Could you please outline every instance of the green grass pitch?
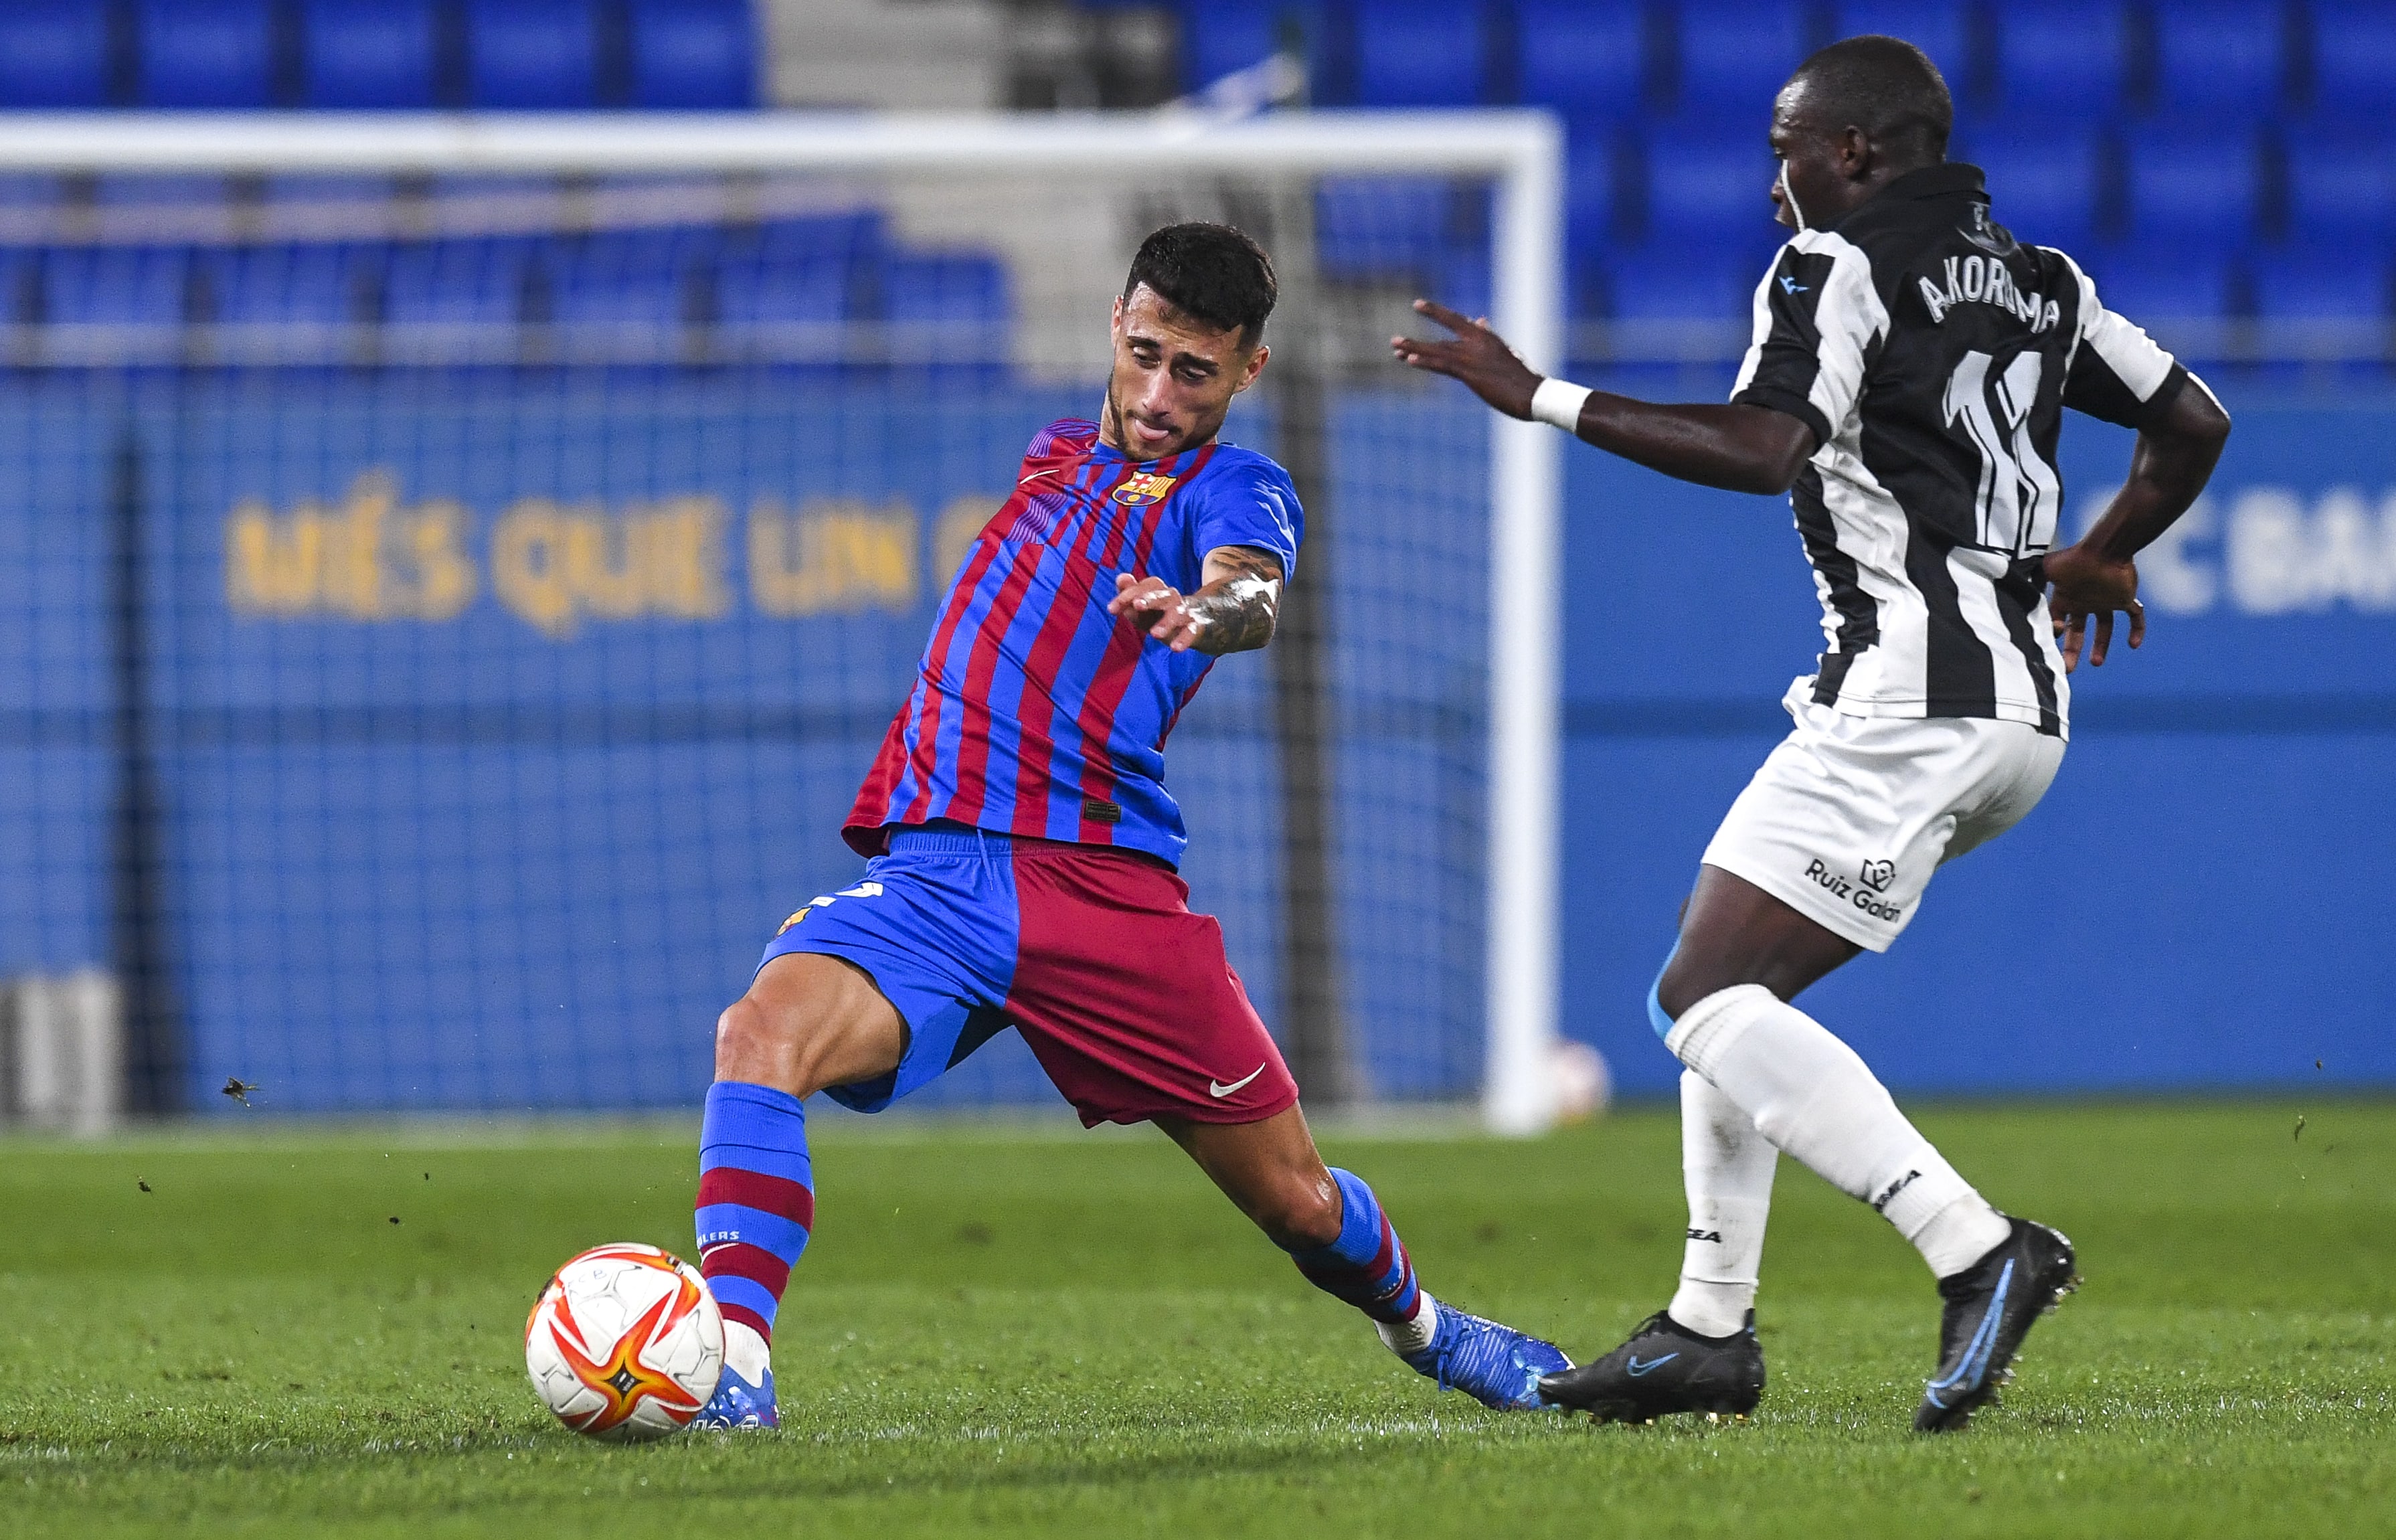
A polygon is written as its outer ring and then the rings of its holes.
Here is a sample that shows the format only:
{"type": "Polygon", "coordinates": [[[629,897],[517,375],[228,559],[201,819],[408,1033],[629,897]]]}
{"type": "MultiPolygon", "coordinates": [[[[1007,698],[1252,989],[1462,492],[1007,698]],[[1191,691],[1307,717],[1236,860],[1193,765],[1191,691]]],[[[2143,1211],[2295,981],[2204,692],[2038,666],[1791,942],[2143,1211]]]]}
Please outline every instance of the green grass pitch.
{"type": "MultiPolygon", "coordinates": [[[[1936,1299],[1920,1263],[1870,1213],[1784,1162],[1761,1313],[1773,1379],[1751,1425],[1624,1427],[1484,1412],[1405,1372],[1348,1311],[1311,1291],[1152,1131],[1082,1136],[819,1122],[819,1227],[782,1315],[779,1364],[786,1432],[619,1449],[586,1444],[552,1424],[522,1374],[522,1319],[547,1269],[587,1243],[634,1238],[686,1249],[694,1162],[688,1129],[662,1124],[526,1133],[289,1129],[152,1135],[95,1148],[0,1145],[0,1534],[163,1533],[534,1536],[625,1533],[1356,1535],[2345,1535],[2396,1533],[2396,1103],[2326,1100],[1931,1108],[1922,1122],[1998,1201],[2058,1224],[2079,1241],[2087,1286],[2031,1336],[2018,1386],[1964,1436],[1922,1440],[1906,1425],[1935,1342],[1936,1299]]],[[[1535,1141],[1330,1136],[1327,1150],[1378,1185],[1434,1293],[1596,1352],[1665,1298],[1680,1251],[1676,1132],[1654,1109],[1535,1141]]]]}

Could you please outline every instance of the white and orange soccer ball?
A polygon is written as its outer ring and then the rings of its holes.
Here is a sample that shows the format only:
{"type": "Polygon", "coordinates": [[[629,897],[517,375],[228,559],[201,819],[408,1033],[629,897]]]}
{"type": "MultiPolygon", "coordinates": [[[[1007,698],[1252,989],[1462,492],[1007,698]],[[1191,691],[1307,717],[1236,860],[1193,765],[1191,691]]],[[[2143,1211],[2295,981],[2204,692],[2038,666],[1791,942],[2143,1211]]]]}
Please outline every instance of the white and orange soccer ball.
{"type": "Polygon", "coordinates": [[[718,1307],[697,1268],[653,1246],[624,1241],[586,1250],[561,1267],[542,1291],[526,1322],[526,1350],[528,1374],[540,1399],[567,1427],[607,1441],[634,1442],[665,1437],[686,1427],[712,1396],[725,1361],[725,1331],[718,1307]]]}

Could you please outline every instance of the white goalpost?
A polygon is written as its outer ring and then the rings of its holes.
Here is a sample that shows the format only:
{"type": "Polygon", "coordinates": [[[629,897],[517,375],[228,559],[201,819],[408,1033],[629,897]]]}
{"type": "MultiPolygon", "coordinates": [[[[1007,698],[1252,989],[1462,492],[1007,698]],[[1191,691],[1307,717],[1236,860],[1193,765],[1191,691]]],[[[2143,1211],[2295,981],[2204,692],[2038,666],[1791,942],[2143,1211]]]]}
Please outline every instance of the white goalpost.
{"type": "MultiPolygon", "coordinates": [[[[1556,121],[1543,113],[1492,111],[1374,114],[1316,112],[1226,119],[1193,112],[1132,115],[541,114],[518,117],[424,114],[12,114],[0,141],[0,172],[84,174],[633,176],[1023,172],[1102,173],[1158,180],[1259,175],[1461,177],[1484,180],[1490,190],[1490,319],[1536,370],[1560,368],[1564,343],[1562,144],[1556,121]]],[[[1484,1058],[1481,1103],[1487,1128],[1512,1136],[1548,1128],[1558,1111],[1551,1074],[1559,1012],[1561,600],[1561,439],[1543,426],[1493,418],[1489,426],[1485,855],[1484,1058]]]]}

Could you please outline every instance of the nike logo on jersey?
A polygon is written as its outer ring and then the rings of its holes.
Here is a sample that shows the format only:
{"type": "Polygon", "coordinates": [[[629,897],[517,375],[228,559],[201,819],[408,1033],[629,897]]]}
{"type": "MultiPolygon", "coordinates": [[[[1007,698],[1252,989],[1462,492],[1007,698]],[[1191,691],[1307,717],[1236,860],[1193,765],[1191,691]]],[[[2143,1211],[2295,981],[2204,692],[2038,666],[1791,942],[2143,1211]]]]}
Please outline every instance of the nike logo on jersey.
{"type": "Polygon", "coordinates": [[[1797,285],[1792,276],[1783,275],[1779,281],[1785,292],[1792,295],[1809,291],[1806,285],[1797,285]]]}
{"type": "Polygon", "coordinates": [[[1210,1096],[1219,1100],[1231,1095],[1248,1085],[1260,1075],[1266,1065],[1260,1065],[1248,1075],[1228,1085],[1209,1079],[1208,1089],[1210,1096]]]}
{"type": "Polygon", "coordinates": [[[1679,1357],[1679,1353],[1675,1352],[1647,1361],[1644,1363],[1633,1354],[1628,1361],[1626,1366],[1628,1374],[1633,1377],[1642,1377],[1679,1357]]]}

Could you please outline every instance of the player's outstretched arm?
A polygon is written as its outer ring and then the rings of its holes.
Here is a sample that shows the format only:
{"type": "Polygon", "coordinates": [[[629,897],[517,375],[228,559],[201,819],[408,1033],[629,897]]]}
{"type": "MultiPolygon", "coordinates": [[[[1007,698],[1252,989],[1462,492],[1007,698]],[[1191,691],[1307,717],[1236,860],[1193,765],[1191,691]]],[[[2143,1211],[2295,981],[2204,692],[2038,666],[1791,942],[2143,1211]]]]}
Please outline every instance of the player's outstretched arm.
{"type": "Polygon", "coordinates": [[[1118,574],[1118,592],[1109,604],[1110,614],[1131,617],[1133,623],[1177,651],[1195,650],[1216,656],[1264,647],[1274,634],[1283,575],[1280,560],[1271,552],[1246,546],[1225,546],[1210,551],[1204,560],[1201,590],[1185,596],[1158,578],[1118,574]]]}
{"type": "Polygon", "coordinates": [[[2049,553],[2043,566],[2053,589],[2049,607],[2067,672],[2077,668],[2085,640],[2088,663],[2101,667],[2110,650],[2115,610],[2127,611],[2131,647],[2143,644],[2146,615],[2138,600],[2135,555],[2164,532],[2187,511],[2210,479],[2231,427],[2228,415],[2203,383],[2190,378],[2160,421],[2138,431],[2128,481],[2100,518],[2076,544],[2049,553]]]}
{"type": "Polygon", "coordinates": [[[1415,301],[1415,311],[1457,334],[1448,341],[1393,337],[1393,354],[1404,365],[1460,380],[1495,409],[1520,419],[1565,420],[1548,417],[1538,392],[1545,384],[1580,398],[1569,428],[1580,440],[1679,479],[1735,491],[1775,495],[1787,492],[1816,446],[1812,429],[1796,418],[1759,405],[1702,404],[1659,405],[1541,378],[1484,325],[1427,299],[1415,301]]]}

